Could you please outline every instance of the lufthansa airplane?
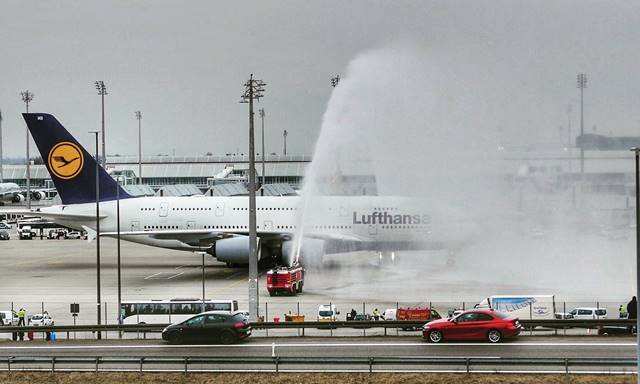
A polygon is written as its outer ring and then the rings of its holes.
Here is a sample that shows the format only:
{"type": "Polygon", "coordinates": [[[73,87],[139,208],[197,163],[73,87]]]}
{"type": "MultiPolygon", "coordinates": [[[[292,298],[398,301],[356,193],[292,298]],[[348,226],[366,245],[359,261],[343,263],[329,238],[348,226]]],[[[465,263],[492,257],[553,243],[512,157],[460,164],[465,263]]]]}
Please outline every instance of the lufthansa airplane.
{"type": "MultiPolygon", "coordinates": [[[[0,205],[3,205],[5,202],[18,203],[24,202],[26,198],[27,190],[24,188],[19,187],[16,183],[0,183],[0,205]]],[[[39,189],[31,189],[31,197],[35,200],[39,200],[45,198],[47,190],[39,189]]]]}
{"type": "MultiPolygon", "coordinates": [[[[248,228],[249,212],[247,197],[216,197],[202,196],[180,197],[135,197],[128,194],[116,182],[52,115],[41,113],[28,113],[23,115],[60,196],[62,204],[29,212],[68,227],[89,232],[89,238],[95,237],[96,219],[96,170],[99,178],[100,224],[101,236],[117,237],[117,199],[120,206],[120,239],[147,245],[178,250],[205,252],[228,264],[247,264],[249,252],[248,228]]],[[[474,230],[458,213],[438,207],[428,207],[420,200],[390,196],[326,196],[306,199],[300,196],[286,197],[257,197],[258,256],[262,259],[272,258],[290,265],[298,256],[303,263],[305,258],[320,257],[326,254],[365,250],[384,252],[413,249],[438,249],[456,247],[470,239],[474,230]]]]}

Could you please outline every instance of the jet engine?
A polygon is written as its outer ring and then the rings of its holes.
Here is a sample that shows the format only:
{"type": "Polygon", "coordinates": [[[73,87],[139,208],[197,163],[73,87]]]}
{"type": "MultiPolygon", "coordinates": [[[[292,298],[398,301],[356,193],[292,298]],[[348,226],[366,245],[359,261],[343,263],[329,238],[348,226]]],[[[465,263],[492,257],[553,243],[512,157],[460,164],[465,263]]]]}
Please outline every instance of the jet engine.
{"type": "Polygon", "coordinates": [[[21,203],[25,201],[25,197],[21,194],[19,193],[17,193],[13,196],[12,201],[14,203],[21,203]]]}
{"type": "MultiPolygon", "coordinates": [[[[249,236],[239,236],[215,241],[214,252],[215,257],[220,261],[232,264],[249,264],[249,236]]],[[[261,257],[259,237],[257,240],[258,246],[258,261],[261,257]]]]}
{"type": "MultiPolygon", "coordinates": [[[[300,248],[299,262],[306,267],[318,266],[322,264],[323,258],[326,252],[326,248],[325,241],[316,239],[311,239],[307,238],[302,240],[300,248]]],[[[296,241],[292,240],[283,242],[282,249],[282,255],[283,263],[290,266],[294,264],[296,253],[296,241]]]]}
{"type": "Polygon", "coordinates": [[[44,198],[45,196],[44,192],[40,191],[33,191],[31,195],[32,195],[32,198],[36,200],[40,200],[44,198]]]}

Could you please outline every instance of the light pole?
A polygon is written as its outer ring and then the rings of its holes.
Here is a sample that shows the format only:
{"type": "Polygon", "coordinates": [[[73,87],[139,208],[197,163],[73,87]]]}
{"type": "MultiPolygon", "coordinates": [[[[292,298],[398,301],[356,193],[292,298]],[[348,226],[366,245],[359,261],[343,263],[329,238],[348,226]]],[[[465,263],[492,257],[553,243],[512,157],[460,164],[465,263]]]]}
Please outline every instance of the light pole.
{"type": "Polygon", "coordinates": [[[283,148],[283,155],[286,155],[287,153],[287,148],[286,143],[287,145],[287,139],[288,133],[286,129],[283,132],[284,147],[283,148]]]}
{"type": "MultiPolygon", "coordinates": [[[[122,299],[121,290],[121,257],[120,234],[120,199],[119,195],[120,185],[120,175],[116,179],[116,206],[117,210],[116,214],[117,222],[117,288],[118,302],[117,306],[118,320],[118,324],[122,325],[121,303],[122,299]]],[[[122,333],[119,333],[120,338],[121,337],[122,333]]]]}
{"type": "Polygon", "coordinates": [[[138,184],[142,184],[142,177],[141,156],[141,122],[142,116],[141,111],[136,111],[135,114],[136,118],[138,121],[138,131],[139,141],[138,145],[139,159],[138,163],[139,167],[138,178],[138,184]]]}
{"type": "Polygon", "coordinates": [[[264,127],[264,123],[265,113],[264,108],[260,108],[262,109],[259,109],[259,114],[261,118],[261,129],[262,151],[261,149],[262,157],[262,171],[261,176],[262,174],[261,183],[261,195],[264,195],[265,175],[265,154],[264,127]]]}
{"type": "MultiPolygon", "coordinates": [[[[580,90],[580,134],[582,139],[584,140],[584,115],[583,111],[584,109],[584,105],[583,100],[584,90],[587,86],[587,77],[585,73],[581,73],[577,75],[577,85],[580,90]]],[[[582,175],[584,172],[584,143],[582,143],[580,150],[580,171],[582,175]]]]}
{"type": "Polygon", "coordinates": [[[0,110],[0,183],[2,183],[4,182],[3,173],[3,159],[2,146],[3,148],[2,141],[2,114],[0,110]]]}
{"type": "MultiPolygon", "coordinates": [[[[636,293],[635,298],[640,297],[640,159],[640,148],[635,147],[631,149],[635,154],[635,183],[636,205],[636,293]]],[[[637,366],[637,375],[640,376],[640,338],[637,337],[636,342],[637,366]]],[[[640,332],[640,317],[636,316],[636,333],[640,332]]],[[[637,304],[636,315],[640,307],[640,300],[638,300],[636,306],[637,304]]]]}
{"type": "MultiPolygon", "coordinates": [[[[97,298],[97,325],[101,325],[101,295],[100,272],[100,217],[99,194],[99,168],[100,166],[98,162],[99,148],[98,139],[99,131],[92,131],[88,132],[95,135],[95,147],[96,165],[95,170],[96,210],[96,254],[97,298]]],[[[97,331],[97,339],[101,340],[101,332],[97,331]]]]}
{"type": "MultiPolygon", "coordinates": [[[[101,131],[102,135],[101,139],[102,147],[102,166],[106,171],[106,159],[105,136],[105,123],[104,100],[104,96],[108,94],[106,87],[103,81],[97,81],[94,83],[99,95],[101,96],[101,131]]],[[[98,159],[95,160],[98,161],[98,159]]]]}
{"type": "Polygon", "coordinates": [[[253,105],[254,99],[259,100],[263,95],[265,83],[261,80],[257,80],[253,78],[253,73],[245,84],[245,91],[241,98],[241,103],[249,103],[249,252],[249,308],[250,320],[255,322],[258,318],[259,304],[258,277],[258,262],[257,243],[256,220],[255,173],[254,127],[254,116],[253,105]]]}
{"type": "MultiPolygon", "coordinates": [[[[26,194],[27,208],[30,209],[31,207],[30,178],[30,170],[29,137],[29,131],[27,126],[26,133],[26,188],[27,192],[26,194]]],[[[28,90],[21,92],[21,97],[23,102],[25,102],[26,108],[26,112],[29,113],[29,103],[34,99],[34,94],[28,90]]]]}

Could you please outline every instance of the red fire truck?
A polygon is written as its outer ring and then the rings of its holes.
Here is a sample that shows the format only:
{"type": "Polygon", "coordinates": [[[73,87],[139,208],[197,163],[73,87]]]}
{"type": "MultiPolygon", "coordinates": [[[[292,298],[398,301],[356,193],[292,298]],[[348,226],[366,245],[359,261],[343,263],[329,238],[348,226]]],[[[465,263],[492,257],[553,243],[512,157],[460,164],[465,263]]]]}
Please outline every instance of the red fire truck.
{"type": "Polygon", "coordinates": [[[300,266],[296,266],[292,267],[277,267],[267,272],[267,289],[271,297],[279,293],[283,293],[291,295],[296,295],[302,291],[305,270],[300,266]]]}

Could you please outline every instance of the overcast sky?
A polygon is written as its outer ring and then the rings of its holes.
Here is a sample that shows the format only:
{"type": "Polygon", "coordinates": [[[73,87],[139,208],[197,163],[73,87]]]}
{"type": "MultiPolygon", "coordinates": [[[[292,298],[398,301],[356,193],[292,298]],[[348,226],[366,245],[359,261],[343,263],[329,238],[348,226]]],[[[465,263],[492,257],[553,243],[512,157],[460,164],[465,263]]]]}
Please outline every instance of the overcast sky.
{"type": "Polygon", "coordinates": [[[481,88],[469,83],[469,89],[484,89],[487,102],[513,102],[508,114],[500,116],[500,104],[493,107],[497,127],[517,139],[519,130],[540,131],[537,141],[552,141],[567,120],[566,106],[573,103],[575,119],[579,100],[575,82],[575,73],[584,72],[589,76],[586,113],[588,132],[596,125],[599,134],[640,135],[640,77],[637,72],[640,61],[640,7],[636,1],[353,1],[58,1],[3,0],[0,6],[0,39],[3,48],[0,63],[0,108],[3,112],[4,157],[23,156],[25,126],[20,114],[24,109],[19,92],[28,89],[36,95],[30,110],[54,114],[92,152],[90,131],[100,126],[100,100],[92,82],[103,79],[110,94],[106,97],[107,153],[137,154],[137,123],[133,111],[142,110],[144,154],[175,153],[179,155],[212,153],[247,152],[247,105],[237,103],[250,72],[267,83],[264,99],[257,105],[266,109],[267,151],[282,153],[282,130],[289,130],[288,153],[311,153],[332,91],[329,78],[344,71],[350,61],[361,52],[407,39],[440,55],[440,63],[467,74],[476,72],[481,88]],[[502,92],[504,84],[509,84],[509,93],[502,92]]]}

